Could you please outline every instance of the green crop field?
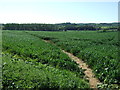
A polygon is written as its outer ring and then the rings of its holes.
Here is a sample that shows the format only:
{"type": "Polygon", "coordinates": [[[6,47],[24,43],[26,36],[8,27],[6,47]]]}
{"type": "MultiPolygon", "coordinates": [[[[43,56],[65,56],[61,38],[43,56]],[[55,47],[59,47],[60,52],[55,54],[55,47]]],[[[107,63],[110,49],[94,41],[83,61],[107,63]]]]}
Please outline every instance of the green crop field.
{"type": "Polygon", "coordinates": [[[90,88],[90,86],[88,82],[84,77],[84,70],[78,67],[78,64],[75,62],[69,57],[64,53],[63,54],[62,49],[73,54],[87,63],[92,70],[95,75],[100,81],[102,83],[106,85],[107,83],[108,87],[103,85],[103,89],[104,87],[115,88],[119,88],[120,82],[120,70],[119,66],[120,66],[118,54],[120,44],[118,38],[118,32],[108,32],[86,31],[68,31],[64,32],[58,31],[60,32],[38,31],[9,31],[5,30],[3,31],[2,32],[2,46],[3,68],[3,88],[7,89],[8,88],[90,88]],[[51,43],[43,41],[44,40],[49,40],[51,43]]]}

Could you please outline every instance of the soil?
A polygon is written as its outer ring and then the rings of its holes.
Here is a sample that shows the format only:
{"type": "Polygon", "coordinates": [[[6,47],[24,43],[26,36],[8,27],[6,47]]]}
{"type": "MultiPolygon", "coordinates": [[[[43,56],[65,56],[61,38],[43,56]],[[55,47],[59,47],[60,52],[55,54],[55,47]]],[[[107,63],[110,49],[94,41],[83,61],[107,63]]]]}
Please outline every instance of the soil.
{"type": "MultiPolygon", "coordinates": [[[[101,84],[101,82],[97,79],[92,71],[93,70],[89,68],[89,67],[84,61],[79,58],[75,56],[71,53],[67,52],[64,50],[61,51],[66,54],[79,65],[80,68],[84,69],[85,79],[87,79],[89,81],[90,87],[90,88],[94,88],[92,89],[97,90],[97,84],[101,84]]],[[[48,43],[49,43],[56,45],[54,43],[48,40],[42,40],[48,43]]]]}
{"type": "Polygon", "coordinates": [[[90,87],[91,88],[92,88],[96,89],[97,88],[97,84],[100,84],[100,81],[96,78],[95,77],[94,72],[93,74],[92,69],[90,69],[86,63],[77,57],[70,53],[63,50],[62,51],[66,54],[79,65],[80,68],[85,69],[84,74],[85,74],[85,78],[89,81],[90,87]]]}

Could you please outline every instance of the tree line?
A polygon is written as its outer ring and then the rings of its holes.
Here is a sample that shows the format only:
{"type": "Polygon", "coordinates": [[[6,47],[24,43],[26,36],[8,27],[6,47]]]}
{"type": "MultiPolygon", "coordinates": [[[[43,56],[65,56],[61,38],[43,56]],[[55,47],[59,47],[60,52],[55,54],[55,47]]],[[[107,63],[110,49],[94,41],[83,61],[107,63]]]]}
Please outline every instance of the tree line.
{"type": "Polygon", "coordinates": [[[84,30],[93,30],[91,31],[95,30],[99,30],[103,28],[101,27],[107,25],[110,25],[105,27],[108,27],[105,29],[116,29],[116,25],[115,27],[116,23],[115,25],[109,24],[111,25],[107,24],[102,23],[104,24],[93,24],[95,23],[91,24],[82,24],[68,23],[53,24],[21,24],[13,23],[9,23],[7,24],[3,24],[3,30],[22,30],[37,31],[60,31],[75,30],[79,30],[77,31],[84,30]]]}
{"type": "Polygon", "coordinates": [[[96,30],[96,27],[90,25],[86,25],[82,26],[73,24],[18,24],[13,23],[9,24],[4,24],[3,27],[4,25],[3,30],[23,30],[38,31],[60,31],[75,30],[96,30]]]}

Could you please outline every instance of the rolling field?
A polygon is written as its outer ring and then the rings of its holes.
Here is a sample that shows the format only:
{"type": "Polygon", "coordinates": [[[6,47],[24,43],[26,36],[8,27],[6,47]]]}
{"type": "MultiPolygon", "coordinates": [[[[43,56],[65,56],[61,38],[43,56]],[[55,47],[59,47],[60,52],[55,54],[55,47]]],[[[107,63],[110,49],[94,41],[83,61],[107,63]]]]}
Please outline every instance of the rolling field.
{"type": "Polygon", "coordinates": [[[48,43],[46,43],[39,38],[28,34],[24,32],[16,32],[7,31],[3,32],[3,54],[2,52],[3,58],[3,88],[89,88],[88,82],[83,79],[84,74],[82,69],[78,68],[78,65],[73,61],[57,47],[54,46],[48,43]]]}
{"type": "Polygon", "coordinates": [[[78,67],[78,64],[69,57],[64,52],[63,54],[62,49],[80,58],[86,63],[87,63],[92,70],[95,75],[103,84],[106,84],[110,87],[108,88],[112,87],[114,88],[119,86],[120,82],[120,70],[119,66],[120,66],[118,54],[119,48],[118,32],[106,32],[102,33],[94,31],[75,31],[59,32],[55,32],[33,31],[7,31],[7,30],[2,32],[2,45],[3,49],[2,53],[3,59],[3,88],[90,88],[88,81],[84,78],[84,70],[78,67]],[[46,40],[50,42],[46,42],[43,40],[46,40]]]}

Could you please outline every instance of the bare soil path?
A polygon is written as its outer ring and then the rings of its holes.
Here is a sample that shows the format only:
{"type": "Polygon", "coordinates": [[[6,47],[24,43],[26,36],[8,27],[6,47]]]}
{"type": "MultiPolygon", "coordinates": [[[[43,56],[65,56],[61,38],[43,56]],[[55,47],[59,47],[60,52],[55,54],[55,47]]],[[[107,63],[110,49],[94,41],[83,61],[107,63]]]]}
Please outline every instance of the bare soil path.
{"type": "Polygon", "coordinates": [[[89,80],[90,88],[92,88],[96,89],[97,88],[97,84],[101,83],[100,82],[96,77],[95,79],[95,76],[91,69],[90,69],[86,63],[77,57],[70,53],[63,50],[61,50],[65,53],[73,60],[78,64],[80,68],[85,69],[84,74],[85,74],[85,78],[89,80]]]}
{"type": "MultiPolygon", "coordinates": [[[[90,88],[94,88],[92,89],[97,90],[97,84],[100,84],[100,81],[97,79],[92,71],[92,69],[90,69],[86,63],[82,60],[79,58],[75,56],[71,53],[67,52],[64,50],[61,51],[66,54],[79,65],[80,68],[85,69],[84,74],[85,74],[85,78],[89,81],[90,87],[90,88]]],[[[56,45],[54,43],[48,40],[42,40],[48,43],[49,43],[56,45]]]]}

